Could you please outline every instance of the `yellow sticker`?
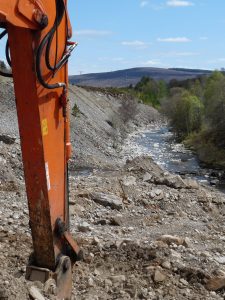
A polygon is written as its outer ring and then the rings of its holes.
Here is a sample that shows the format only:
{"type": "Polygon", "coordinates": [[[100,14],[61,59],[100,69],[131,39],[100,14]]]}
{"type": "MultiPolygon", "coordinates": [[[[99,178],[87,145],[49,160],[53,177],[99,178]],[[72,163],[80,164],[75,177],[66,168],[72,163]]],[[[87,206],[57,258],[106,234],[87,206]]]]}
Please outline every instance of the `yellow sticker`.
{"type": "Polygon", "coordinates": [[[48,124],[47,119],[43,119],[42,122],[42,135],[44,136],[48,135],[48,124]]]}

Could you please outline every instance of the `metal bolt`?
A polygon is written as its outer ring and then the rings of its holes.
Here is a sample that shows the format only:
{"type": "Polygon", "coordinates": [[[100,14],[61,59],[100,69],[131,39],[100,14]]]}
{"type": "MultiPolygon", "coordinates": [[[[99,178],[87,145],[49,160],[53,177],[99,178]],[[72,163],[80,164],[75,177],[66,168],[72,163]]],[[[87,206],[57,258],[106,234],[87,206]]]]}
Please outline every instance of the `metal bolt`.
{"type": "Polygon", "coordinates": [[[45,29],[43,28],[47,27],[48,23],[48,16],[45,14],[39,9],[35,9],[33,16],[36,22],[40,25],[41,29],[45,29]]]}
{"type": "Polygon", "coordinates": [[[44,14],[42,14],[40,21],[40,23],[39,23],[42,29],[43,29],[48,26],[48,16],[44,14]]]}

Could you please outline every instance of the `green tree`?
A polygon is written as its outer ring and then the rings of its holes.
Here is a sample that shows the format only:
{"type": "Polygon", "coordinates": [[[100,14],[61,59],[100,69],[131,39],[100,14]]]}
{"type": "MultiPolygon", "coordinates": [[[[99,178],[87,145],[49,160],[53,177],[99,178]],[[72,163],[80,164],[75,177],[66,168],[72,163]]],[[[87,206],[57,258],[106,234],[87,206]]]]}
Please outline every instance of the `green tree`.
{"type": "Polygon", "coordinates": [[[202,115],[203,109],[203,105],[200,99],[196,96],[192,95],[186,90],[182,88],[172,88],[170,92],[170,97],[162,102],[163,112],[169,117],[171,126],[173,127],[178,137],[182,139],[194,131],[198,131],[201,127],[202,115]]]}
{"type": "Polygon", "coordinates": [[[206,126],[212,137],[216,145],[223,147],[225,146],[225,138],[224,140],[225,134],[225,76],[220,72],[216,71],[209,77],[207,82],[204,96],[205,114],[205,122],[206,126]]]}
{"type": "Polygon", "coordinates": [[[167,88],[166,83],[162,80],[158,82],[151,78],[147,77],[144,76],[136,85],[134,89],[138,98],[140,98],[144,103],[149,104],[157,108],[160,104],[159,100],[167,94],[167,88]]]}

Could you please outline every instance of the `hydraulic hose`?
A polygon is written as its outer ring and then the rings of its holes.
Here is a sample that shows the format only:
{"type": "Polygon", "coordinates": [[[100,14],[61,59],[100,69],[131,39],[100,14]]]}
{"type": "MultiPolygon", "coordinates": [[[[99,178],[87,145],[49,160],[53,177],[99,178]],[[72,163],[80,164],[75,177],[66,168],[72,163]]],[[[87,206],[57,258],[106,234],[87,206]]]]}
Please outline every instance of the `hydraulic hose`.
{"type": "MultiPolygon", "coordinates": [[[[62,57],[58,63],[55,62],[55,66],[53,68],[50,64],[50,60],[49,57],[51,45],[52,41],[57,30],[62,20],[65,13],[65,5],[63,0],[56,0],[56,16],[53,27],[52,28],[46,35],[41,42],[37,50],[36,61],[36,69],[37,77],[42,86],[48,89],[62,88],[66,88],[66,83],[60,83],[50,84],[45,81],[42,74],[41,69],[41,60],[43,51],[45,50],[45,62],[48,69],[54,73],[62,66],[65,62],[63,58],[64,57],[64,53],[63,53],[62,57]]],[[[65,46],[64,52],[65,52],[66,47],[66,43],[65,46]]]]}
{"type": "Polygon", "coordinates": [[[11,68],[11,61],[9,47],[9,41],[7,40],[5,49],[5,53],[7,62],[11,68]]]}
{"type": "MultiPolygon", "coordinates": [[[[9,44],[7,39],[7,41],[5,51],[7,61],[10,66],[11,66],[11,62],[9,52],[9,44]]],[[[12,73],[4,72],[0,69],[0,75],[6,77],[10,78],[12,77],[12,73]]],[[[5,36],[7,35],[7,30],[5,29],[0,35],[0,40],[5,36]]]]}

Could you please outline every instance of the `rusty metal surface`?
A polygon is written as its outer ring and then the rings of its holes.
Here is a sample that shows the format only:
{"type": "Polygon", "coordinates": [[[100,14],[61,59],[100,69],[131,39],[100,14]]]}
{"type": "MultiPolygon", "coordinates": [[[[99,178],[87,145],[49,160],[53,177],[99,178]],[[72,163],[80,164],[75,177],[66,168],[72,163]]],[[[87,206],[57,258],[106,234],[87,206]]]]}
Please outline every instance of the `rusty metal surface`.
{"type": "Polygon", "coordinates": [[[62,219],[58,218],[56,221],[55,228],[55,234],[58,238],[60,240],[64,240],[64,244],[63,253],[71,258],[72,261],[75,262],[83,259],[83,253],[74,239],[70,233],[66,224],[62,219]]]}
{"type": "MultiPolygon", "coordinates": [[[[44,2],[40,0],[33,1],[21,0],[0,0],[0,22],[6,22],[12,25],[23,28],[32,29],[36,29],[40,28],[40,24],[35,17],[38,12],[38,15],[46,15],[47,12],[49,12],[50,8],[54,7],[54,0],[49,0],[44,2]]],[[[53,20],[54,16],[50,19],[53,20]]]]}
{"type": "Polygon", "coordinates": [[[51,270],[43,268],[39,268],[31,265],[27,267],[26,274],[26,279],[35,282],[33,281],[38,281],[42,282],[45,286],[45,290],[46,290],[46,286],[50,286],[51,288],[51,282],[55,282],[56,286],[56,291],[57,299],[60,300],[69,300],[71,299],[72,289],[72,267],[70,258],[66,256],[61,256],[58,262],[57,268],[56,268],[55,272],[52,272],[51,270]]]}
{"type": "Polygon", "coordinates": [[[72,289],[72,269],[71,262],[70,258],[66,256],[62,256],[59,261],[58,266],[55,273],[56,278],[57,292],[57,298],[60,300],[69,300],[71,299],[72,289]]]}
{"type": "MultiPolygon", "coordinates": [[[[69,141],[69,130],[68,123],[63,115],[63,108],[60,100],[62,95],[62,89],[57,89],[49,90],[43,87],[37,79],[35,67],[35,52],[41,41],[51,27],[56,14],[55,7],[55,2],[52,0],[48,1],[44,0],[42,5],[38,5],[39,10],[43,5],[50,21],[48,26],[43,30],[34,31],[17,26],[7,24],[15,92],[23,161],[31,227],[34,250],[35,264],[39,267],[45,267],[55,271],[56,261],[63,248],[64,239],[58,241],[54,237],[54,227],[56,219],[60,218],[65,221],[68,216],[68,212],[66,208],[67,184],[66,180],[67,160],[67,149],[66,145],[69,141]]],[[[52,75],[47,68],[44,59],[41,62],[42,72],[48,82],[52,81],[57,82],[68,82],[68,74],[67,65],[63,66],[52,79],[52,75]]],[[[66,29],[67,19],[65,15],[58,29],[58,36],[60,41],[57,51],[59,58],[64,52],[64,46],[67,42],[66,29]]],[[[19,1],[20,12],[24,11],[28,19],[33,21],[33,17],[30,13],[30,9],[29,2],[23,0],[19,1]],[[26,8],[23,4],[26,3],[26,8]]],[[[0,11],[9,11],[15,2],[0,1],[0,11]]],[[[57,44],[53,42],[51,52],[55,53],[57,44]]],[[[18,18],[17,12],[15,15],[11,15],[10,18],[18,18]]],[[[51,63],[53,64],[55,57],[51,56],[51,63]]],[[[42,3],[38,0],[35,5],[42,3]]]]}
{"type": "MultiPolygon", "coordinates": [[[[13,75],[19,126],[25,178],[26,188],[28,201],[30,220],[35,256],[37,266],[53,269],[55,265],[55,258],[51,222],[51,217],[49,193],[47,185],[45,165],[46,158],[44,141],[43,140],[40,120],[42,119],[39,108],[39,97],[37,93],[36,79],[36,75],[33,68],[34,64],[33,49],[32,45],[33,37],[33,33],[29,30],[17,28],[13,26],[8,25],[9,40],[12,63],[13,75]],[[22,60],[26,56],[27,63],[22,60]]],[[[65,199],[62,196],[61,201],[65,199]]]]}
{"type": "Polygon", "coordinates": [[[36,266],[27,266],[26,271],[26,277],[25,275],[26,280],[33,281],[33,282],[37,281],[41,281],[39,282],[44,283],[52,277],[51,271],[49,269],[34,267],[36,266]]]}
{"type": "Polygon", "coordinates": [[[78,261],[83,259],[83,254],[82,250],[81,250],[76,242],[68,231],[65,231],[64,234],[65,239],[71,248],[73,252],[71,256],[71,259],[74,261],[78,261]]]}
{"type": "MultiPolygon", "coordinates": [[[[19,126],[21,144],[28,203],[31,229],[34,249],[34,264],[38,267],[47,268],[55,272],[56,264],[60,255],[67,255],[67,248],[72,249],[71,256],[79,256],[79,248],[67,231],[62,237],[55,236],[55,223],[58,218],[68,225],[69,214],[68,210],[67,165],[71,152],[69,121],[69,113],[67,89],[63,92],[62,88],[54,88],[50,90],[42,83],[36,72],[36,55],[40,45],[47,33],[51,30],[56,17],[55,0],[36,0],[32,1],[22,0],[0,0],[0,22],[6,22],[9,40],[9,44],[19,126]],[[42,30],[34,26],[34,22],[43,23],[47,27],[42,30]]],[[[51,54],[48,61],[52,65],[65,54],[65,45],[67,45],[67,26],[68,18],[65,14],[57,30],[58,42],[56,46],[56,35],[52,37],[51,54]]],[[[49,84],[54,84],[58,82],[68,84],[68,65],[63,65],[52,77],[52,72],[45,62],[44,54],[40,60],[40,66],[42,75],[49,84]]],[[[65,7],[68,0],[64,0],[65,7]]],[[[69,29],[72,29],[69,22],[69,29]]]]}

